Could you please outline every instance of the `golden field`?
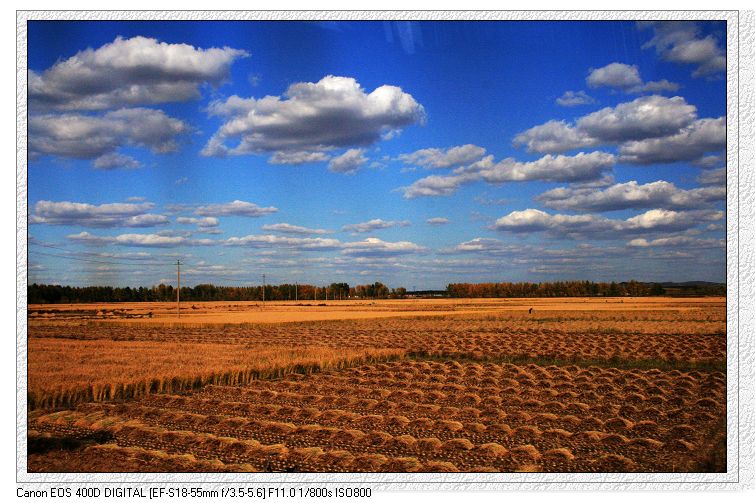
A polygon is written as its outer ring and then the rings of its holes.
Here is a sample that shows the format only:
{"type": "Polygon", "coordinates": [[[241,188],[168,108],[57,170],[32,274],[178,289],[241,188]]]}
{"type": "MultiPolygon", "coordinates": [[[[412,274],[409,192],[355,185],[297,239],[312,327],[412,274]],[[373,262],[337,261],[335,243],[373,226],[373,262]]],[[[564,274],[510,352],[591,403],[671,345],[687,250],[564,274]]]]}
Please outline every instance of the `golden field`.
{"type": "Polygon", "coordinates": [[[416,299],[376,301],[224,302],[182,304],[181,319],[176,318],[175,303],[29,305],[29,471],[158,471],[680,471],[725,471],[726,335],[725,298],[576,298],[570,299],[416,299]]]}

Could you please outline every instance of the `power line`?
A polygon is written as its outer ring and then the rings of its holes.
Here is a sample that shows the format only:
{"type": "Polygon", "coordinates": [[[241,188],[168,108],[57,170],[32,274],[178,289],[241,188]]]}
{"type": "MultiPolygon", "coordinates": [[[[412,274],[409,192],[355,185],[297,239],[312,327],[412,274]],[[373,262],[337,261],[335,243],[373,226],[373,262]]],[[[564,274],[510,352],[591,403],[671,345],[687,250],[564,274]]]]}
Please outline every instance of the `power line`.
{"type": "MultiPolygon", "coordinates": [[[[30,245],[39,246],[53,249],[60,250],[71,253],[78,253],[82,254],[96,257],[100,257],[102,255],[92,252],[81,251],[79,252],[72,252],[68,249],[63,247],[42,243],[35,242],[31,242],[30,245]]],[[[145,262],[143,258],[129,257],[118,257],[119,259],[124,260],[131,260],[136,261],[132,264],[125,264],[123,265],[129,265],[146,264],[159,265],[156,263],[145,262]]]]}
{"type": "MultiPolygon", "coordinates": [[[[34,254],[65,259],[88,263],[111,265],[133,266],[138,265],[152,266],[157,267],[166,266],[169,262],[144,262],[142,261],[134,263],[121,262],[102,260],[90,258],[76,257],[69,255],[64,255],[34,250],[27,251],[34,254]]],[[[251,277],[245,278],[244,277],[220,275],[209,272],[200,272],[184,271],[184,275],[195,277],[198,276],[206,276],[215,280],[217,279],[234,283],[255,283],[251,277]]],[[[45,247],[60,249],[65,251],[65,249],[49,245],[45,247]]],[[[263,290],[266,283],[263,277],[263,290]]],[[[180,265],[187,266],[183,261],[180,265]]],[[[42,246],[46,246],[38,243],[33,243],[42,246]]]]}
{"type": "MultiPolygon", "coordinates": [[[[29,250],[29,253],[72,260],[93,263],[112,265],[119,265],[134,266],[138,264],[132,263],[109,261],[78,257],[67,255],[56,254],[50,253],[34,250],[29,250]]],[[[138,263],[142,265],[155,266],[162,266],[166,263],[148,262],[142,262],[138,263]]]]}

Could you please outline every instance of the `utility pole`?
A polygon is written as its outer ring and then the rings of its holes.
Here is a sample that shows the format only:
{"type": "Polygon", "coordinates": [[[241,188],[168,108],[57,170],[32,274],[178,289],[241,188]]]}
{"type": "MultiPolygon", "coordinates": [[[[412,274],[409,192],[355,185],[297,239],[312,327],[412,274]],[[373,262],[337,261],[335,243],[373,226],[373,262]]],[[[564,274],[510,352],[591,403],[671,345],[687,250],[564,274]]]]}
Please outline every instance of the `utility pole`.
{"type": "Polygon", "coordinates": [[[180,259],[176,261],[177,271],[177,317],[180,318],[180,259]]]}
{"type": "Polygon", "coordinates": [[[295,285],[295,301],[299,302],[298,301],[298,282],[296,282],[295,285]]]}
{"type": "Polygon", "coordinates": [[[262,290],[262,299],[263,305],[264,307],[265,297],[265,289],[266,277],[264,273],[262,276],[263,281],[262,290]]]}

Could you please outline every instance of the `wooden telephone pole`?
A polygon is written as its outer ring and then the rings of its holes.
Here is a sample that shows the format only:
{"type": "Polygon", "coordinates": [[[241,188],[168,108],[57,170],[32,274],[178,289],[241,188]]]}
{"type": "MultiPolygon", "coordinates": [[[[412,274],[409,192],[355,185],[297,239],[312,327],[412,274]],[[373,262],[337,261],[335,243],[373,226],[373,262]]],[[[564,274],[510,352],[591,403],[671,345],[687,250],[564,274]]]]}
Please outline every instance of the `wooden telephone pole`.
{"type": "Polygon", "coordinates": [[[177,268],[177,317],[180,318],[180,264],[180,260],[177,260],[176,264],[177,268]]]}

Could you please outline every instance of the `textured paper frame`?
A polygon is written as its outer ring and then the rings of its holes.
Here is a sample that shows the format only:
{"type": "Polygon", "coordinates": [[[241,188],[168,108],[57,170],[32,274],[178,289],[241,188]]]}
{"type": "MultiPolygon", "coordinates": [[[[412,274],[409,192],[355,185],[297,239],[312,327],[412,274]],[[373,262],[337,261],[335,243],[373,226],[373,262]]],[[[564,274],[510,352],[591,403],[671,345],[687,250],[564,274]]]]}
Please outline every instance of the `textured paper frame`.
{"type": "Polygon", "coordinates": [[[753,377],[755,361],[751,335],[755,326],[752,303],[755,298],[753,255],[752,239],[755,228],[755,198],[753,194],[753,171],[739,173],[740,154],[751,167],[753,158],[755,94],[755,11],[722,11],[17,11],[17,235],[17,317],[16,321],[17,401],[17,452],[16,483],[106,483],[125,487],[137,484],[173,483],[201,483],[204,489],[219,488],[227,483],[270,484],[308,484],[347,483],[351,486],[366,484],[376,490],[400,491],[413,490],[425,491],[458,490],[493,491],[520,489],[577,490],[613,489],[626,490],[732,490],[752,486],[754,449],[751,441],[753,420],[753,377]],[[29,20],[187,20],[191,21],[214,20],[402,20],[520,20],[524,21],[551,20],[718,20],[727,22],[727,409],[727,473],[607,473],[601,474],[565,473],[434,473],[356,473],[326,474],[314,473],[188,474],[121,473],[113,474],[34,474],[26,471],[27,422],[27,26],[29,20]],[[744,235],[740,258],[740,231],[744,235]],[[744,203],[742,216],[739,211],[740,200],[744,203]]]}

